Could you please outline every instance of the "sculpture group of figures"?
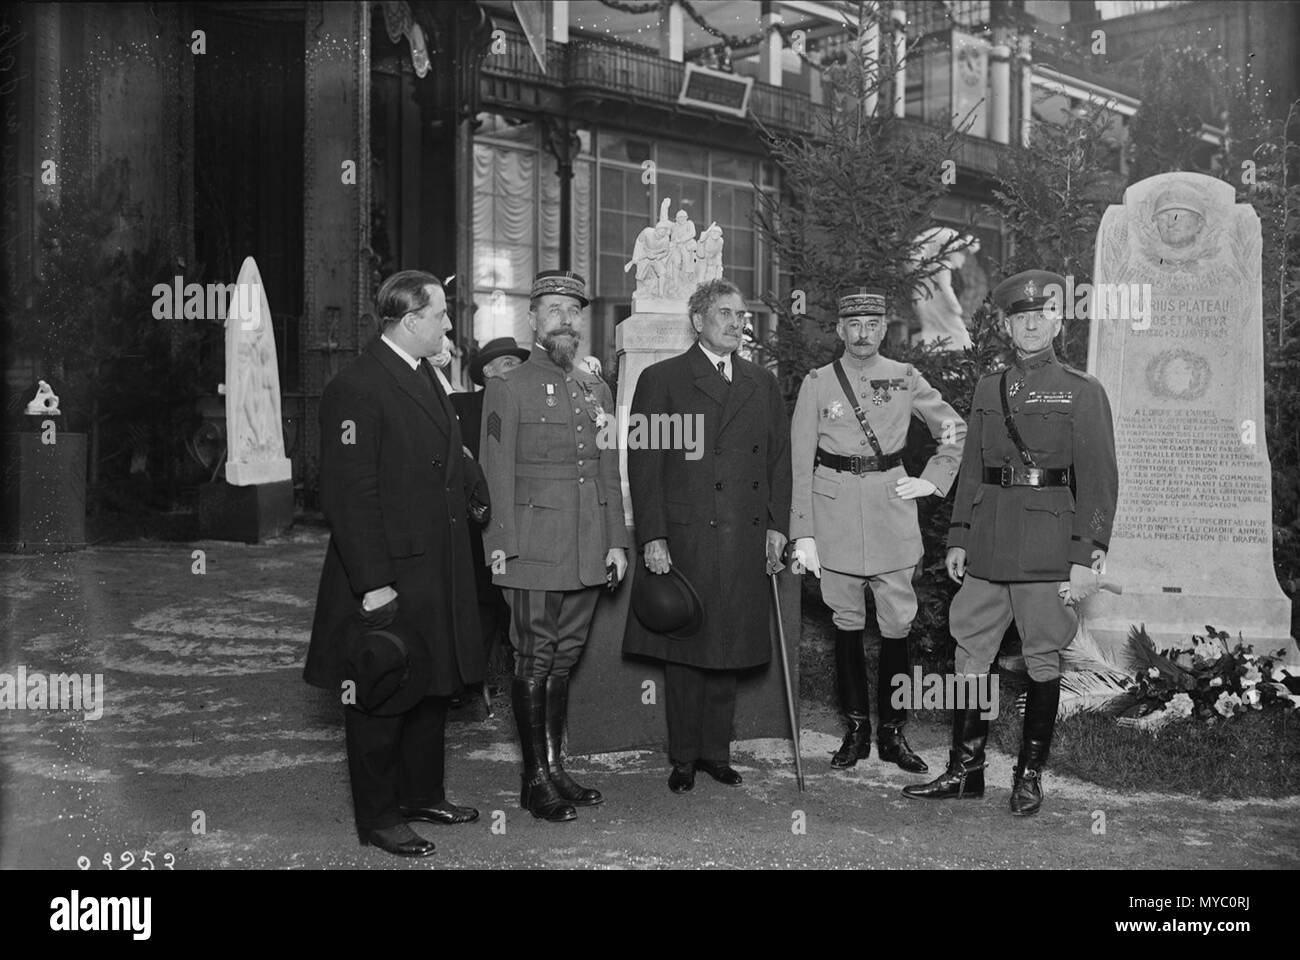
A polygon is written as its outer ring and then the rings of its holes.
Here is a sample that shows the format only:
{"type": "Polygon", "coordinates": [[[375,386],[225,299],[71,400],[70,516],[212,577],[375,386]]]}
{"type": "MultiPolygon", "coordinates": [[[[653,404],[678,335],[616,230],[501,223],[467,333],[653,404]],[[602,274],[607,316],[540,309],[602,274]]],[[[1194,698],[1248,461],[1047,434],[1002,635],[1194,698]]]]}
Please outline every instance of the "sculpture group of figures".
{"type": "Polygon", "coordinates": [[[668,216],[671,198],[663,198],[658,221],[642,230],[636,241],[632,258],[624,265],[624,272],[636,267],[636,294],[638,298],[686,300],[699,284],[722,277],[722,254],[724,242],[721,228],[715,221],[697,236],[697,228],[685,210],[679,210],[671,221],[668,216]]]}

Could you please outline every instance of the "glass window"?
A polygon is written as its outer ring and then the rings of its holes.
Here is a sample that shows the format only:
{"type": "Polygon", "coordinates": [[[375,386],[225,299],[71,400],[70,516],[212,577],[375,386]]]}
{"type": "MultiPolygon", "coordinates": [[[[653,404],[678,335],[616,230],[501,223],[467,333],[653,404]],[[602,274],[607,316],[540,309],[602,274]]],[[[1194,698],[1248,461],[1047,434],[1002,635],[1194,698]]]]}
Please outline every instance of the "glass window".
{"type": "Polygon", "coordinates": [[[695,148],[663,143],[659,143],[657,161],[661,169],[707,176],[709,156],[707,149],[695,148]]]}
{"type": "Polygon", "coordinates": [[[651,158],[651,141],[617,134],[602,133],[599,138],[599,154],[600,158],[638,165],[651,158]]]}
{"type": "Polygon", "coordinates": [[[751,159],[735,156],[715,153],[712,157],[711,170],[711,176],[716,179],[725,179],[749,182],[755,179],[755,162],[751,159]]]}

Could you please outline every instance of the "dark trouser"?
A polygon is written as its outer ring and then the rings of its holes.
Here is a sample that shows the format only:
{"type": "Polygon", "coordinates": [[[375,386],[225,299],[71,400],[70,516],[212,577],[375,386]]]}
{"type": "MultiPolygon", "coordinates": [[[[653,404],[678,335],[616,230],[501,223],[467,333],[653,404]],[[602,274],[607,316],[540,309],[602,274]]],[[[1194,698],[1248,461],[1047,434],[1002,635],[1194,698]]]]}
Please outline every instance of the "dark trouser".
{"type": "Polygon", "coordinates": [[[497,594],[490,602],[480,598],[478,605],[485,652],[485,659],[489,674],[500,674],[509,672],[506,668],[512,658],[509,643],[511,612],[499,588],[494,588],[497,594]]]}
{"type": "Polygon", "coordinates": [[[729,749],[732,736],[737,680],[736,671],[704,669],[666,661],[664,668],[664,689],[670,760],[681,765],[700,759],[720,764],[729,764],[729,749]]]}
{"type": "Polygon", "coordinates": [[[345,734],[356,824],[361,831],[395,826],[403,821],[398,806],[425,806],[444,801],[444,735],[448,698],[430,696],[422,699],[407,712],[391,717],[370,716],[353,707],[345,707],[345,734]]]}
{"type": "Polygon", "coordinates": [[[590,587],[577,590],[555,591],[508,588],[504,591],[512,614],[511,642],[516,652],[515,677],[543,679],[549,676],[567,676],[578,661],[587,640],[599,596],[599,587],[590,587]]]}

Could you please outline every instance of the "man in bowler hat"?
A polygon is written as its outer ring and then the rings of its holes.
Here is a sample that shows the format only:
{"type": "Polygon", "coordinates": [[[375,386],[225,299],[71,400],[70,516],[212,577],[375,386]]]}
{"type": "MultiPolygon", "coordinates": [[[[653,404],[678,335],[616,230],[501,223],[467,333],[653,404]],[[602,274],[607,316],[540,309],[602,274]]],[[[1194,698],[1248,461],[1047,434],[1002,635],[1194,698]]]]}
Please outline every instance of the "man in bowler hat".
{"type": "MultiPolygon", "coordinates": [[[[491,666],[494,652],[501,648],[509,634],[509,609],[501,589],[492,583],[491,570],[486,566],[481,529],[472,529],[470,536],[480,619],[483,635],[485,658],[491,666]]],[[[484,388],[486,379],[500,377],[528,358],[529,351],[519,346],[513,337],[502,337],[490,341],[481,348],[470,364],[470,379],[478,388],[484,388]]],[[[485,388],[450,394],[450,401],[458,416],[463,440],[475,459],[480,460],[480,435],[485,388]]]]}
{"type": "Polygon", "coordinates": [[[382,332],[326,386],[320,401],[321,456],[319,500],[331,529],[304,672],[306,682],[330,691],[344,704],[346,742],[356,823],[361,840],[399,856],[428,856],[435,846],[410,829],[412,820],[453,825],[477,820],[477,810],[449,803],[444,790],[444,730],[448,698],[464,685],[481,682],[485,668],[473,584],[461,437],[456,416],[426,359],[442,351],[449,326],[443,284],[431,273],[407,269],[385,279],[375,300],[382,332]],[[375,671],[373,658],[397,646],[398,667],[375,671]],[[375,629],[393,634],[369,652],[375,629]],[[398,698],[402,710],[393,714],[387,693],[398,698]]]}

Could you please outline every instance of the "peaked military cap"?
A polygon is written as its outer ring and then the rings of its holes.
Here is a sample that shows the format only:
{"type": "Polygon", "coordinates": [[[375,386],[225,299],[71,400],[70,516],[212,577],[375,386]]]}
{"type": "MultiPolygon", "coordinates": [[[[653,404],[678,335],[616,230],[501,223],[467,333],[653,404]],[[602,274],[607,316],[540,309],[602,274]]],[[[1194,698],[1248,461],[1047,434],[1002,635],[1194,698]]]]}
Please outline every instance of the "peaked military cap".
{"type": "Polygon", "coordinates": [[[1061,304],[1065,295],[1066,279],[1057,273],[1043,270],[1027,270],[1008,278],[1000,283],[993,292],[992,297],[995,304],[1007,316],[1042,309],[1055,292],[1057,307],[1061,304]]]}
{"type": "Polygon", "coordinates": [[[536,275],[531,288],[530,299],[551,294],[570,296],[577,300],[584,308],[590,304],[586,296],[585,280],[581,275],[571,271],[561,270],[544,270],[536,275]]]}
{"type": "Polygon", "coordinates": [[[863,287],[854,292],[841,296],[838,301],[838,314],[841,319],[860,316],[883,316],[886,312],[886,300],[884,292],[877,288],[867,288],[863,287]]]}

